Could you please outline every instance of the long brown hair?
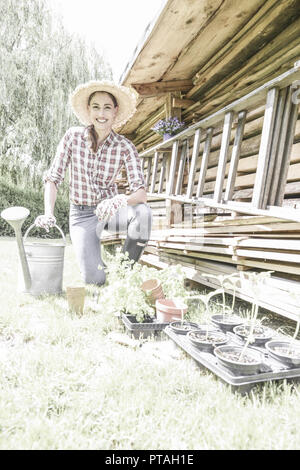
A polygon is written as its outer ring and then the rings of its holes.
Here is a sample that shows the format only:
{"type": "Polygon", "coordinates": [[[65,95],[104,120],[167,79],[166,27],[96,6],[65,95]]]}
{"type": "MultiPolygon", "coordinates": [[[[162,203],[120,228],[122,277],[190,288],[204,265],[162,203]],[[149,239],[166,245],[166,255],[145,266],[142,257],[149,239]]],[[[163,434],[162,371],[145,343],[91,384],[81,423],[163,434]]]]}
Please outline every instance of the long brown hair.
{"type": "MultiPolygon", "coordinates": [[[[98,138],[94,125],[90,125],[89,127],[88,125],[88,132],[89,138],[91,142],[91,147],[90,147],[93,152],[97,152],[97,144],[98,138]]],[[[117,100],[116,100],[115,96],[108,92],[104,91],[95,91],[89,96],[88,101],[88,105],[90,105],[90,103],[94,95],[99,92],[102,93],[106,93],[111,99],[113,101],[114,107],[118,106],[117,100]]]]}

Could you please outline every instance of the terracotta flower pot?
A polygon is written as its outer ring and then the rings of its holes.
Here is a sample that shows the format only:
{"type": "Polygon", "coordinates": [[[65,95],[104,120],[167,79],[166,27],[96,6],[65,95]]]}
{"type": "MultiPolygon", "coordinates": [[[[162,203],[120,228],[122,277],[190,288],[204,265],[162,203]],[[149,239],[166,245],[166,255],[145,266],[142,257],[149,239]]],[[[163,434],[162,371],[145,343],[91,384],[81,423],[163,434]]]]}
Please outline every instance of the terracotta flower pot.
{"type": "Polygon", "coordinates": [[[83,287],[67,287],[66,290],[69,309],[79,314],[83,313],[85,298],[85,288],[83,287]]]}
{"type": "Polygon", "coordinates": [[[177,320],[181,320],[187,312],[188,307],[184,304],[177,300],[169,299],[156,299],[156,314],[158,321],[167,322],[172,322],[177,320]]]}
{"type": "Polygon", "coordinates": [[[149,298],[150,302],[154,304],[156,300],[157,299],[161,299],[165,297],[163,291],[161,284],[161,282],[157,279],[152,279],[145,281],[141,286],[141,288],[149,298]]]}

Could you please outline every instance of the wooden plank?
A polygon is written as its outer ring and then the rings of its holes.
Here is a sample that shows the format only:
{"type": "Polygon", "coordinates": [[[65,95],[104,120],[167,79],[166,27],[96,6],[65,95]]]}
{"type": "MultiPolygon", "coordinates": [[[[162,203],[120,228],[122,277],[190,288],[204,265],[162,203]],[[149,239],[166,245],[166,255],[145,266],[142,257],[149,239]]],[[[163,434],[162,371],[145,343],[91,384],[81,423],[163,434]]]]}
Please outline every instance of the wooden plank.
{"type": "Polygon", "coordinates": [[[254,187],[253,190],[252,204],[254,208],[263,209],[263,202],[264,188],[267,170],[269,162],[271,146],[272,141],[274,124],[276,113],[279,90],[274,87],[268,91],[267,98],[261,141],[259,153],[257,169],[254,187]]]}
{"type": "Polygon", "coordinates": [[[154,192],[155,188],[155,186],[157,171],[158,166],[159,152],[157,151],[156,150],[155,154],[153,167],[152,178],[150,190],[150,192],[154,192]]]}
{"type": "Polygon", "coordinates": [[[238,118],[238,124],[233,148],[231,158],[228,176],[224,199],[228,200],[232,199],[237,171],[239,161],[242,139],[243,141],[243,135],[246,118],[247,112],[248,111],[244,110],[239,113],[238,118]]]}
{"type": "Polygon", "coordinates": [[[131,86],[137,91],[139,95],[143,97],[147,97],[156,96],[160,94],[164,94],[170,92],[174,92],[179,91],[186,92],[190,90],[193,86],[193,81],[190,79],[185,79],[183,80],[169,80],[156,82],[146,83],[131,83],[131,86]]]}
{"type": "Polygon", "coordinates": [[[287,183],[289,169],[291,152],[295,130],[297,120],[298,110],[298,104],[292,102],[290,113],[287,129],[284,147],[280,170],[280,184],[278,185],[278,189],[276,195],[275,201],[275,205],[281,205],[284,197],[285,189],[286,181],[287,183]]]}
{"type": "Polygon", "coordinates": [[[194,182],[194,178],[196,165],[199,154],[200,141],[201,135],[201,128],[200,128],[195,131],[194,141],[193,150],[191,164],[188,182],[187,192],[186,194],[187,198],[191,198],[192,197],[194,182]]]}
{"type": "Polygon", "coordinates": [[[187,108],[195,104],[195,101],[193,100],[179,98],[173,97],[172,104],[173,107],[176,108],[187,108]]]}
{"type": "Polygon", "coordinates": [[[212,137],[214,129],[211,127],[207,129],[206,136],[205,144],[202,158],[200,171],[197,188],[196,195],[197,199],[203,195],[203,190],[205,182],[205,179],[207,171],[208,162],[210,153],[212,137]]]}
{"type": "Polygon", "coordinates": [[[163,154],[162,164],[161,167],[159,183],[158,189],[158,193],[162,193],[163,189],[163,186],[166,175],[166,171],[167,161],[168,156],[165,154],[163,154]]]}
{"type": "Polygon", "coordinates": [[[236,255],[241,257],[248,258],[257,258],[266,260],[268,259],[273,261],[279,261],[293,263],[300,263],[300,254],[295,253],[291,254],[287,253],[283,253],[276,251],[263,250],[261,251],[257,250],[245,249],[236,248],[236,255]]]}
{"type": "Polygon", "coordinates": [[[296,264],[292,265],[286,264],[282,262],[280,264],[276,263],[268,262],[263,262],[258,260],[254,260],[243,258],[239,258],[235,261],[239,264],[245,266],[249,266],[258,269],[262,269],[281,272],[292,274],[300,275],[300,269],[299,265],[296,264]]]}
{"type": "Polygon", "coordinates": [[[230,111],[225,114],[224,123],[220,153],[217,174],[214,193],[213,200],[218,203],[221,202],[224,182],[226,164],[228,156],[228,152],[230,137],[231,130],[233,118],[233,111],[230,111]]]}
{"type": "Polygon", "coordinates": [[[145,184],[146,182],[146,188],[150,187],[149,186],[149,184],[151,176],[152,159],[150,158],[148,158],[147,173],[146,180],[145,184]]]}
{"type": "Polygon", "coordinates": [[[275,186],[279,182],[274,181],[274,177],[281,165],[282,151],[280,148],[285,139],[286,128],[285,124],[286,120],[286,115],[289,115],[290,105],[290,92],[287,87],[281,90],[280,89],[276,117],[275,121],[274,134],[267,173],[262,206],[266,207],[270,200],[274,201],[276,192],[275,186]]]}
{"type": "Polygon", "coordinates": [[[272,179],[272,186],[269,197],[268,201],[270,205],[275,205],[277,189],[280,184],[281,174],[281,166],[283,162],[284,156],[284,151],[286,136],[288,128],[290,118],[291,106],[291,87],[289,87],[287,94],[282,124],[281,135],[278,146],[276,158],[276,165],[273,172],[272,179]]]}
{"type": "Polygon", "coordinates": [[[170,195],[173,194],[174,181],[175,177],[175,173],[177,161],[179,142],[177,139],[174,143],[173,141],[171,160],[169,177],[168,178],[166,191],[166,195],[170,195]]]}
{"type": "Polygon", "coordinates": [[[186,158],[188,151],[188,140],[184,140],[182,146],[179,164],[175,191],[175,195],[180,195],[182,191],[182,187],[186,158]]]}
{"type": "MultiPolygon", "coordinates": [[[[236,264],[236,260],[235,262],[229,254],[229,256],[219,255],[211,253],[195,252],[189,252],[189,255],[192,259],[193,257],[197,258],[201,258],[223,262],[226,262],[232,264],[236,264]]],[[[178,253],[178,251],[174,249],[168,248],[164,250],[164,251],[175,254],[178,253]]]]}
{"type": "Polygon", "coordinates": [[[226,248],[217,246],[197,245],[181,244],[169,242],[160,242],[159,245],[160,248],[172,249],[182,251],[187,254],[188,254],[192,257],[196,252],[207,253],[226,254],[230,255],[234,254],[232,248],[226,248]]]}

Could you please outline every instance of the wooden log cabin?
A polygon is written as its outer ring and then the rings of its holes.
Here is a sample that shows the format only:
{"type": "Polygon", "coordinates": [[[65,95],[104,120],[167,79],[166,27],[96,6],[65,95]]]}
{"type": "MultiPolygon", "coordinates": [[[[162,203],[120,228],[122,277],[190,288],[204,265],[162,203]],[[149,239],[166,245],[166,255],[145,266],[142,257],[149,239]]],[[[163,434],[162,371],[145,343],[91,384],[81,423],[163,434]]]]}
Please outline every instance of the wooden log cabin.
{"type": "Polygon", "coordinates": [[[213,288],[219,287],[219,279],[208,275],[226,275],[240,271],[241,279],[236,295],[247,301],[253,300],[246,275],[247,271],[273,271],[259,300],[261,306],[293,320],[299,319],[300,281],[300,125],[299,107],[300,97],[300,0],[168,0],[148,27],[142,40],[138,45],[121,78],[120,83],[134,88],[139,95],[137,111],[120,132],[132,140],[140,153],[148,187],[148,200],[153,212],[153,228],[150,242],[142,258],[142,262],[158,268],[179,263],[184,267],[187,278],[213,288]],[[184,121],[186,126],[182,132],[165,141],[151,129],[158,120],[173,116],[184,121]]]}

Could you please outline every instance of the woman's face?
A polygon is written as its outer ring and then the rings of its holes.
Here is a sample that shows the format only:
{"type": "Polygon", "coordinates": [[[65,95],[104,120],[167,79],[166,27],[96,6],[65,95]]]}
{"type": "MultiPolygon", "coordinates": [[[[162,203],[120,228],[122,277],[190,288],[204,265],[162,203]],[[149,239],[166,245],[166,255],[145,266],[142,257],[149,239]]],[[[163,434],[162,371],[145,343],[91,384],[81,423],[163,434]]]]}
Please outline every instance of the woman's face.
{"type": "Polygon", "coordinates": [[[103,92],[96,92],[93,96],[88,107],[91,121],[94,126],[96,131],[109,133],[111,130],[116,116],[118,111],[118,107],[115,107],[113,102],[111,98],[107,93],[103,92]]]}

